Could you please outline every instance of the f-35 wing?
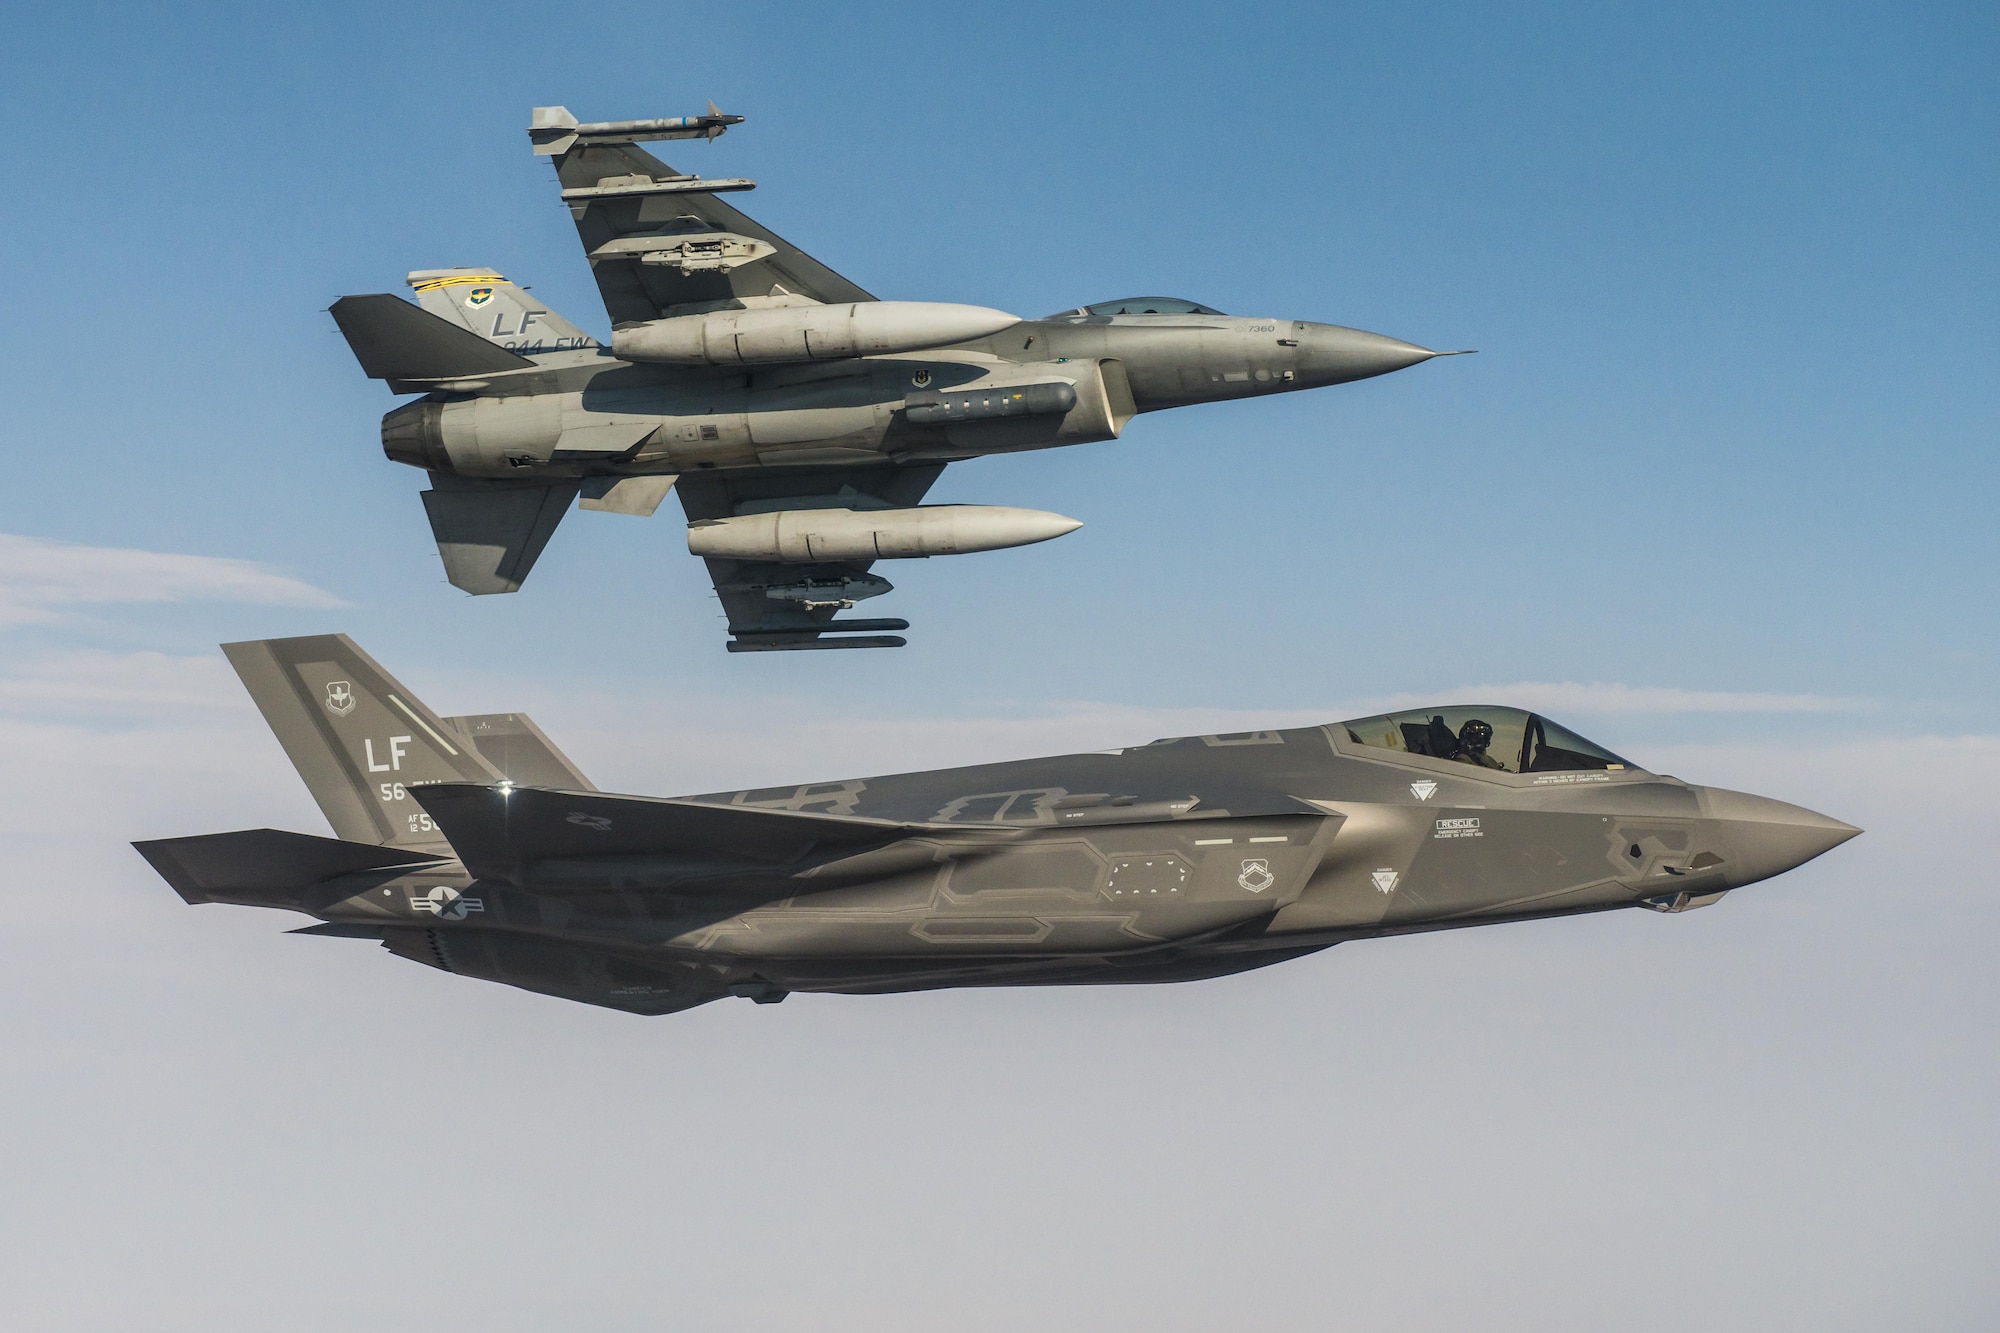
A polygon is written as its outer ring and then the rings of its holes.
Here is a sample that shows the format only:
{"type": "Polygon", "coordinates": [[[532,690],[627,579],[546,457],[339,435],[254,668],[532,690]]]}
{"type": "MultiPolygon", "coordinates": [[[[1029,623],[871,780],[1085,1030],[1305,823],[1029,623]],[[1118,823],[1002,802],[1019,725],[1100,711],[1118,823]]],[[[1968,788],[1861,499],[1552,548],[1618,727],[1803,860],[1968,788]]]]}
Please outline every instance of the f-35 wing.
{"type": "MultiPolygon", "coordinates": [[[[891,591],[890,582],[869,572],[873,560],[762,561],[709,557],[704,560],[729,622],[729,652],[744,652],[904,646],[906,641],[893,632],[909,628],[902,619],[836,619],[837,613],[851,608],[857,601],[891,591]]],[[[863,511],[916,506],[943,470],[944,463],[885,464],[805,468],[720,469],[683,474],[676,488],[691,525],[750,514],[814,509],[863,511]]]]}
{"type": "Polygon", "coordinates": [[[713,137],[734,117],[720,116],[578,125],[564,108],[537,108],[530,134],[537,138],[537,152],[552,156],[561,185],[614,327],[704,308],[731,307],[746,298],[798,297],[824,304],[868,302],[876,298],[718,198],[718,192],[753,188],[754,181],[701,179],[675,170],[633,143],[634,138],[713,137]]]}

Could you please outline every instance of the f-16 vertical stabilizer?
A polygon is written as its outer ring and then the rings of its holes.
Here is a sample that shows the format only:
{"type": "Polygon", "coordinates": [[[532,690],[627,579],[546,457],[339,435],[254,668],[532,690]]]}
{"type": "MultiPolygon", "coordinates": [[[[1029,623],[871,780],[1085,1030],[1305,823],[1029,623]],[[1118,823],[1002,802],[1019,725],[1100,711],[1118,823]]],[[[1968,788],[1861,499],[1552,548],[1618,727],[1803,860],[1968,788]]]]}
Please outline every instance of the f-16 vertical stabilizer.
{"type": "Polygon", "coordinates": [[[597,347],[597,341],[493,269],[463,267],[409,272],[406,279],[423,310],[509,351],[524,355],[597,347]]]}

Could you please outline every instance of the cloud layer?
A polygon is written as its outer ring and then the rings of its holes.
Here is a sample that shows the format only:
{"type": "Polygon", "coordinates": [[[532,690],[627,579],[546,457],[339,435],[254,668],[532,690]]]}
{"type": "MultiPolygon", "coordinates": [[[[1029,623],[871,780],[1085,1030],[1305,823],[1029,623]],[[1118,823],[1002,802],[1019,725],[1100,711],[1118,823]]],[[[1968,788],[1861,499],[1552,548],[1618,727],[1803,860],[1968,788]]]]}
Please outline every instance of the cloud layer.
{"type": "Polygon", "coordinates": [[[333,607],[345,604],[330,593],[250,561],[68,543],[0,533],[0,627],[58,621],[69,608],[86,605],[215,601],[306,607],[333,607]]]}

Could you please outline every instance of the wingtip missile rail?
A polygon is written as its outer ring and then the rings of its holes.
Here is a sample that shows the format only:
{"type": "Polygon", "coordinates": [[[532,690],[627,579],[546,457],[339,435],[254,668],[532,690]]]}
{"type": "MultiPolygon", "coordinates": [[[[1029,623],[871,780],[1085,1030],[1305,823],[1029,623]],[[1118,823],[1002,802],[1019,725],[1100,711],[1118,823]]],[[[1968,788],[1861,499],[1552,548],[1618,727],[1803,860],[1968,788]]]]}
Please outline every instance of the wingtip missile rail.
{"type": "Polygon", "coordinates": [[[580,143],[617,144],[676,139],[713,139],[726,132],[728,126],[743,123],[743,116],[724,114],[710,101],[705,115],[602,122],[579,122],[565,106],[534,107],[529,133],[536,155],[561,156],[580,143]]]}

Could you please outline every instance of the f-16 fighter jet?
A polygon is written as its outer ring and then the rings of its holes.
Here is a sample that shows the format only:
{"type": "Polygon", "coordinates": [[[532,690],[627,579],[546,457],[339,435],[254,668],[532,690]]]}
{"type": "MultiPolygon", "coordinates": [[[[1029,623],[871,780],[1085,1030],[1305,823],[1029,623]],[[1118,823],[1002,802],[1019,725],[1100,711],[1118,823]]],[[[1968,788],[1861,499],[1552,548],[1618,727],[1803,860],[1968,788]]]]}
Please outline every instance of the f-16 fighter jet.
{"type": "Polygon", "coordinates": [[[981,306],[877,299],[718,198],[754,182],[698,178],[675,170],[634,145],[639,140],[717,137],[740,118],[711,112],[672,120],[580,123],[562,107],[536,108],[530,133],[536,153],[550,156],[612,323],[608,348],[490,268],[450,268],[409,273],[417,305],[389,293],[341,297],[330,309],[367,375],[421,397],[387,414],[381,433],[387,456],[430,473],[424,500],[450,582],[475,595],[518,590],[572,501],[594,510],[649,516],[678,480],[691,553],[704,557],[729,623],[731,651],[900,646],[903,620],[836,618],[836,613],[892,588],[872,567],[878,560],[986,551],[1048,540],[1081,526],[1063,515],[1013,507],[920,504],[947,462],[1115,438],[1139,412],[1330,385],[1387,373],[1441,355],[1407,342],[1339,326],[1267,317],[1232,317],[1193,301],[1152,297],[1103,302],[1032,320],[981,306]]]}
{"type": "Polygon", "coordinates": [[[795,991],[867,995],[941,988],[1185,981],[1249,971],[1357,939],[1623,908],[1678,913],[1803,864],[1860,831],[1795,805],[1652,774],[1542,716],[1502,706],[1430,708],[1296,729],[1173,738],[1119,751],[670,799],[602,794],[521,714],[440,718],[342,635],[227,644],[225,651],[338,835],[336,839],[266,829],[142,842],[137,848],[187,902],[271,906],[320,918],[297,933],[378,940],[397,956],[459,974],[629,1012],[664,1015],[731,995],[772,1003],[795,991]]]}

